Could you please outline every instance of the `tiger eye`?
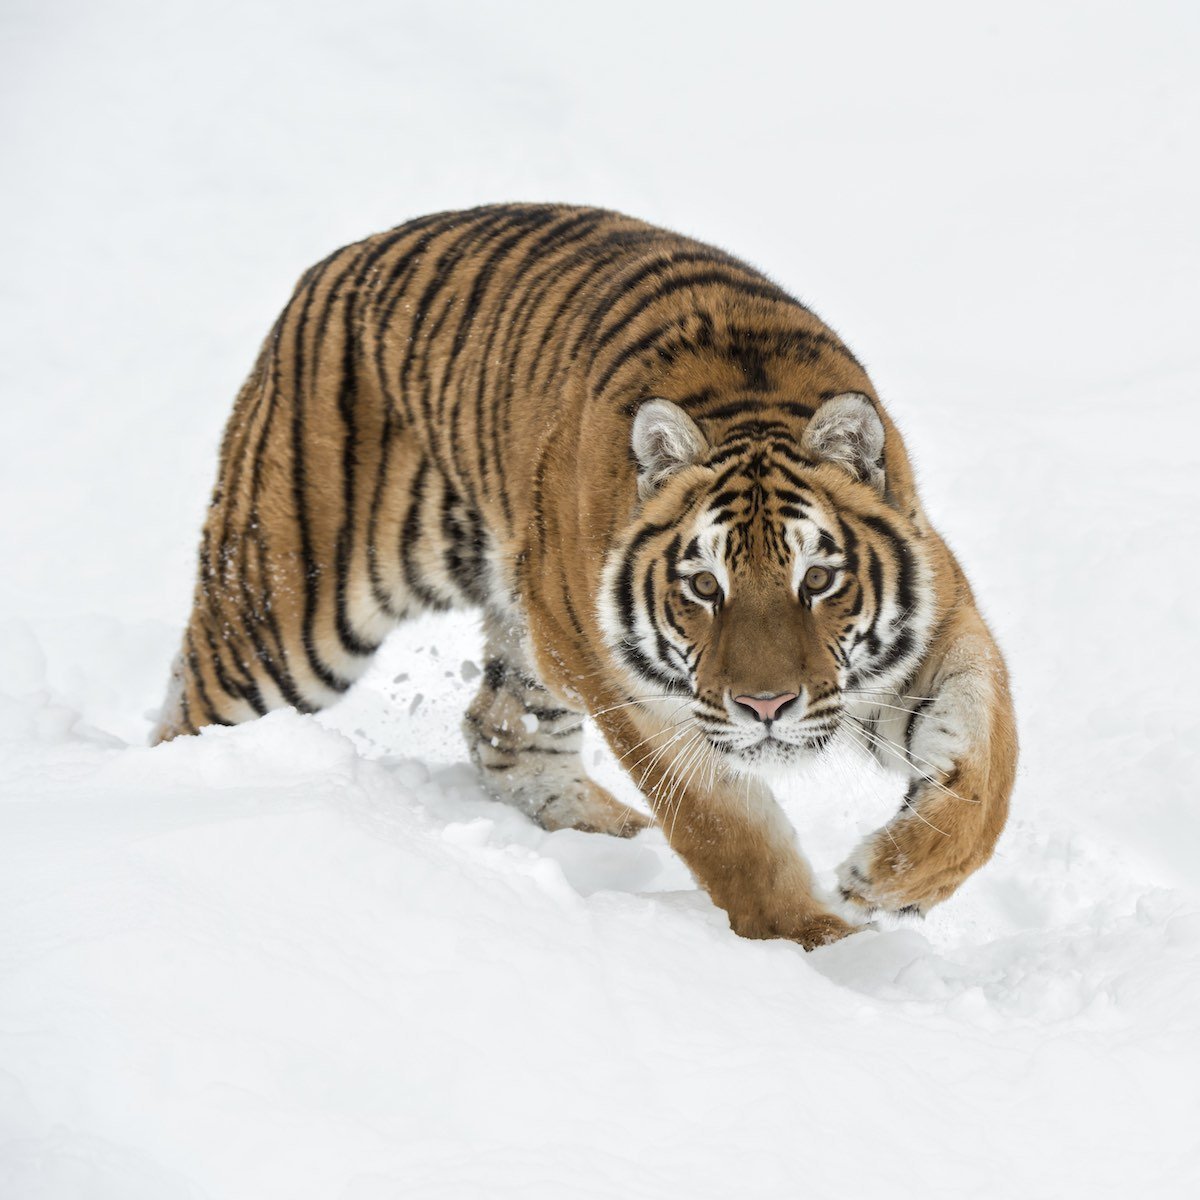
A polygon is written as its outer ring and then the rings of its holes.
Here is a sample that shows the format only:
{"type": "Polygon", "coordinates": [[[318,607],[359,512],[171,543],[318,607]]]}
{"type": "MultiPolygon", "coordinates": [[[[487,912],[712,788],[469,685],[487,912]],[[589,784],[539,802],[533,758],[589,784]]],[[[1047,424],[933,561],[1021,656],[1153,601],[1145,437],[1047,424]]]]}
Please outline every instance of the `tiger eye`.
{"type": "Polygon", "coordinates": [[[720,592],[720,584],[716,577],[713,573],[705,571],[692,576],[690,581],[693,591],[703,599],[714,599],[720,592]]]}
{"type": "Polygon", "coordinates": [[[808,594],[819,594],[828,588],[833,578],[833,572],[826,567],[814,565],[807,569],[804,578],[804,588],[808,594]]]}

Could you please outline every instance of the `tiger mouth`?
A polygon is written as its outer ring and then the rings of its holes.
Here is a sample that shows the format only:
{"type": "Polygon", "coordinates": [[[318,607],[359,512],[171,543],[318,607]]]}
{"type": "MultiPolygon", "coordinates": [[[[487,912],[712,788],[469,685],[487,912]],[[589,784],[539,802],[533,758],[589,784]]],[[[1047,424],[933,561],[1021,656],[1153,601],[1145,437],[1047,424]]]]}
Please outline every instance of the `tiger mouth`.
{"type": "Polygon", "coordinates": [[[732,758],[751,761],[769,755],[786,758],[801,753],[816,753],[828,746],[836,734],[837,724],[827,724],[820,729],[800,732],[799,741],[778,737],[772,730],[766,730],[758,740],[748,744],[738,745],[727,737],[712,733],[707,735],[710,742],[718,751],[732,758]]]}

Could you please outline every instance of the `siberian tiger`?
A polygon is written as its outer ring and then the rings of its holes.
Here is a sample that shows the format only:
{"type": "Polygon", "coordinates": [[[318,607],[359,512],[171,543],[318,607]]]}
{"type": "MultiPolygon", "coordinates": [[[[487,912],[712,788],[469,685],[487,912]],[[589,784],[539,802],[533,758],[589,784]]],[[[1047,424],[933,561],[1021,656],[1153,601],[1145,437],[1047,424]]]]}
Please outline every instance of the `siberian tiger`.
{"type": "Polygon", "coordinates": [[[857,359],[814,314],[757,271],[722,251],[610,211],[557,205],[501,205],[423,217],[339,250],[306,272],[263,346],[222,438],[218,479],[202,537],[195,600],[156,740],[249,719],[285,705],[310,713],[336,700],[363,671],[389,630],[415,612],[478,606],[487,643],[482,686],[465,719],[466,740],[487,788],[543,825],[631,835],[649,822],[589,780],[579,756],[581,715],[590,716],[644,794],[669,841],[742,936],[790,938],[809,948],[844,936],[876,908],[924,914],[988,859],[1005,820],[1017,754],[1006,668],[958,563],[921,510],[904,444],[857,359]],[[845,920],[822,899],[763,776],[819,752],[836,737],[856,741],[908,780],[901,810],[838,870],[845,920]]]}

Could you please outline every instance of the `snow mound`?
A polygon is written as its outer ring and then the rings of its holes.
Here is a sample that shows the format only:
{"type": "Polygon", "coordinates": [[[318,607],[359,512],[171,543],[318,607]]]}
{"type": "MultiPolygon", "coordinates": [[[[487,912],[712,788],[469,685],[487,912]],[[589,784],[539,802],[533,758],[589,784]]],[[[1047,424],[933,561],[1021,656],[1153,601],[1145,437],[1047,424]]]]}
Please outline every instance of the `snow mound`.
{"type": "MultiPolygon", "coordinates": [[[[1182,1046],[1195,1047],[1200,995],[1200,910],[1177,891],[1134,876],[1103,843],[1023,814],[1007,832],[997,862],[924,923],[895,923],[808,955],[792,944],[738,940],[654,831],[628,842],[569,831],[547,834],[480,792],[448,716],[474,686],[437,648],[477,637],[468,619],[427,621],[395,635],[364,685],[321,720],[289,712],[150,749],[104,730],[99,710],[145,700],[116,686],[118,660],[141,640],[145,659],[164,654],[159,629],[115,629],[75,666],[78,691],[59,693],[31,627],[8,628],[2,645],[16,695],[5,696],[6,771],[0,790],[0,1194],[27,1197],[117,1197],[690,1196],[826,1194],[889,1195],[902,1168],[916,1195],[971,1186],[977,1195],[1114,1193],[1137,1183],[1165,1196],[1194,1164],[1195,1112],[1177,1102],[1182,1046]],[[441,675],[443,691],[385,754],[381,729],[441,675]],[[1010,1138],[1021,1148],[1000,1173],[990,1165],[1010,1138]]],[[[843,787],[822,811],[818,777],[788,800],[796,824],[816,835],[826,879],[861,807],[864,826],[887,786],[867,776],[859,796],[843,787]]]]}

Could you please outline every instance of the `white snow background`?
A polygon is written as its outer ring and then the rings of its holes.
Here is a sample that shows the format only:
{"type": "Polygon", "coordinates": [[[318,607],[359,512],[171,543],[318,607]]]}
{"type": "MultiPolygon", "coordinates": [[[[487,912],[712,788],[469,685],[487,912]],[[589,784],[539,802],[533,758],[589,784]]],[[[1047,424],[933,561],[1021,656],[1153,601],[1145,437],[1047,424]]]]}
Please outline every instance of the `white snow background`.
{"type": "MultiPolygon", "coordinates": [[[[1198,502],[1200,411],[1200,8],[1193,4],[596,3],[509,4],[5,0],[1,8],[0,614],[0,1195],[7,1200],[391,1200],[395,1198],[1192,1197],[1200,1194],[1200,1032],[1198,502]],[[259,343],[302,269],[338,245],[428,211],[508,199],[556,199],[615,207],[722,245],[761,267],[831,321],[868,365],[917,462],[927,507],[966,565],[1013,670],[1024,753],[1011,821],[993,862],[925,922],[893,923],[817,952],[737,939],[654,831],[627,843],[571,831],[547,834],[480,794],[457,730],[480,652],[471,616],[425,621],[398,632],[363,685],[318,719],[287,713],[150,750],[144,743],[184,619],[220,431],[259,343]]],[[[785,802],[823,881],[854,840],[894,810],[894,784],[846,758],[799,780],[785,802]]],[[[616,775],[594,740],[597,775],[616,775]]]]}

